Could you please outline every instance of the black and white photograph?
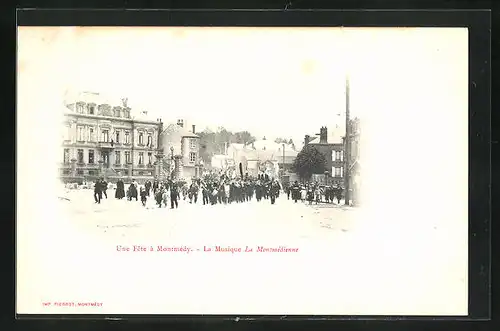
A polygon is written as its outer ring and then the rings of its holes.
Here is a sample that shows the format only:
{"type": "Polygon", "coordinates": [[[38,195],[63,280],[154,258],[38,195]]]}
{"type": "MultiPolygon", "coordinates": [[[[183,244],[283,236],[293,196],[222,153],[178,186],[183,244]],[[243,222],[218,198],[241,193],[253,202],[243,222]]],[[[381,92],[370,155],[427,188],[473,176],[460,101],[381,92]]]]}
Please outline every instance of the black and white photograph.
{"type": "Polygon", "coordinates": [[[17,314],[209,314],[310,315],[467,315],[468,299],[468,144],[468,34],[466,28],[389,28],[153,27],[18,27],[17,80],[17,314]]]}

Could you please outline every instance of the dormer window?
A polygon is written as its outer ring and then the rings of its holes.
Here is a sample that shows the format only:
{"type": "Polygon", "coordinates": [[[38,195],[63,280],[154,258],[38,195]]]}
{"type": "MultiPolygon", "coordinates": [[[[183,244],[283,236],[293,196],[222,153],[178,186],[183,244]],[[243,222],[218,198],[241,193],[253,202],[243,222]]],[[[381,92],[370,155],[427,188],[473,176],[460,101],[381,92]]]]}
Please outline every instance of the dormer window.
{"type": "Polygon", "coordinates": [[[88,105],[88,112],[90,115],[94,115],[95,113],[95,105],[88,105]]]}

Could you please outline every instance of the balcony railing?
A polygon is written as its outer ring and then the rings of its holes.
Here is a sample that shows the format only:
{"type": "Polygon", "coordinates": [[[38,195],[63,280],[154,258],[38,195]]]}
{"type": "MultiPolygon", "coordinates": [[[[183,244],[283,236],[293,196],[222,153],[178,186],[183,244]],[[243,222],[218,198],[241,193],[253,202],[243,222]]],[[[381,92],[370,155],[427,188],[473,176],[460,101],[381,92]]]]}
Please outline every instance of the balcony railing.
{"type": "Polygon", "coordinates": [[[109,142],[105,142],[102,141],[98,142],[98,146],[101,148],[114,148],[114,143],[109,142]]]}

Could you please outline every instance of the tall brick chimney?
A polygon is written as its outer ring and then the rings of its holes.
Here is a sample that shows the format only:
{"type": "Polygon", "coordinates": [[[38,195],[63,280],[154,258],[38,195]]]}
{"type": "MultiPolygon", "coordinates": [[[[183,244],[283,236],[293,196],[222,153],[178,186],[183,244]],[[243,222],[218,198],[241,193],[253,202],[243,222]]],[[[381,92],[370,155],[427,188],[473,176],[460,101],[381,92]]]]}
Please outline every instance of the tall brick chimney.
{"type": "Polygon", "coordinates": [[[192,125],[192,133],[195,134],[196,133],[195,129],[195,125],[192,125]]]}
{"type": "Polygon", "coordinates": [[[320,130],[320,143],[324,144],[328,143],[327,133],[327,129],[326,127],[322,127],[320,130]]]}

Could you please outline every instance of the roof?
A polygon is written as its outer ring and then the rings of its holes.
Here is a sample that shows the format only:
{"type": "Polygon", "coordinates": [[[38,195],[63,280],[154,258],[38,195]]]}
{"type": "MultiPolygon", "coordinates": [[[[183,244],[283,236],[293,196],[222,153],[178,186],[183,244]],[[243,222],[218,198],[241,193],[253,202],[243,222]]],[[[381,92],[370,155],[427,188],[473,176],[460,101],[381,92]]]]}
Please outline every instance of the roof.
{"type": "MultiPolygon", "coordinates": [[[[284,143],[277,143],[273,141],[269,140],[258,140],[249,145],[251,146],[257,150],[261,150],[265,149],[266,150],[281,151],[283,144],[284,143]]],[[[291,151],[295,150],[293,145],[285,143],[285,150],[291,151]]]]}
{"type": "Polygon", "coordinates": [[[195,138],[199,138],[199,136],[195,134],[191,131],[184,127],[182,127],[176,124],[170,124],[163,130],[162,134],[166,134],[179,133],[182,137],[195,138]]]}
{"type": "MultiPolygon", "coordinates": [[[[343,128],[337,125],[333,130],[328,130],[327,135],[327,143],[331,144],[335,144],[342,143],[342,139],[345,134],[345,128],[343,128]]],[[[320,143],[319,142],[319,135],[315,135],[317,136],[311,136],[310,139],[309,143],[316,144],[320,143]]]]}

